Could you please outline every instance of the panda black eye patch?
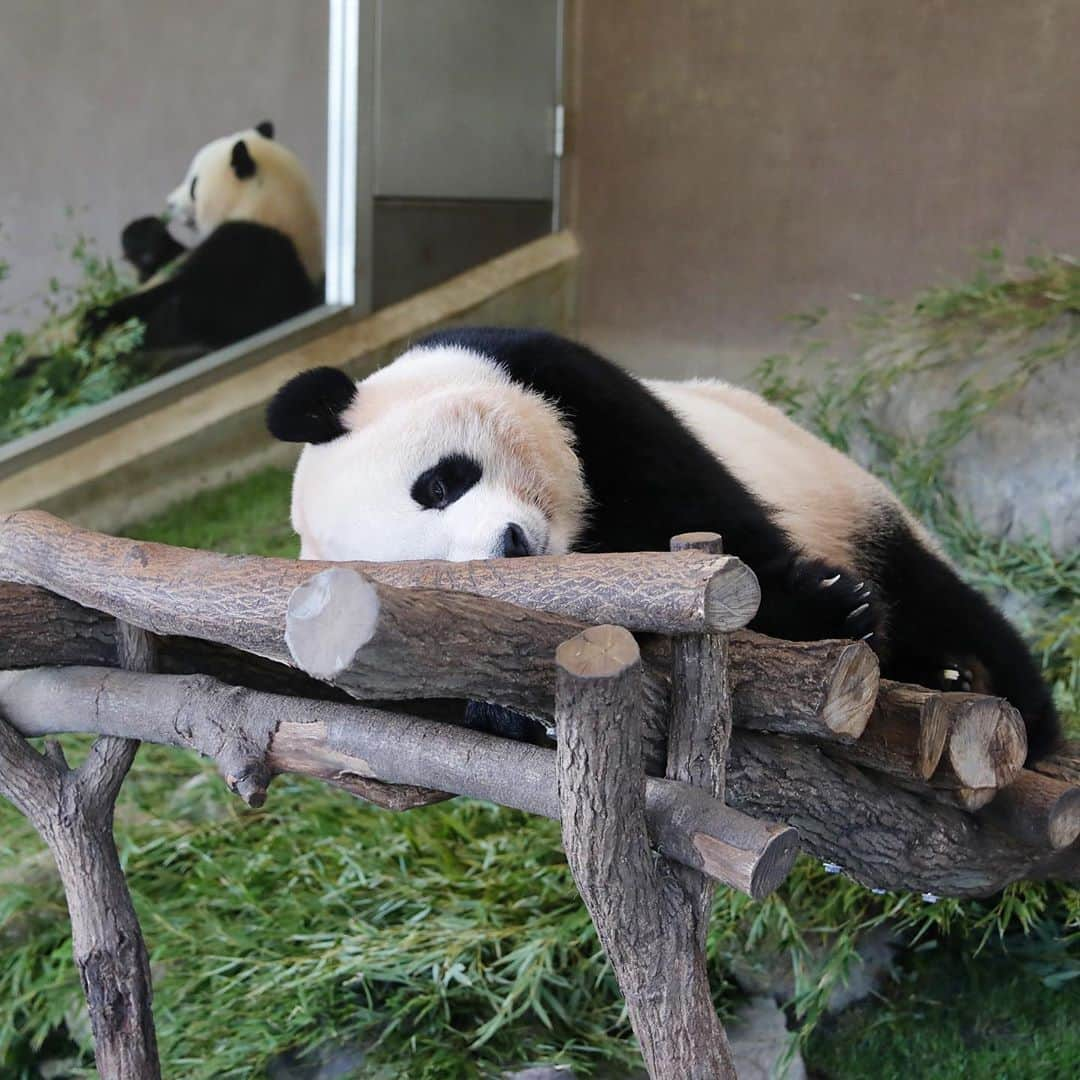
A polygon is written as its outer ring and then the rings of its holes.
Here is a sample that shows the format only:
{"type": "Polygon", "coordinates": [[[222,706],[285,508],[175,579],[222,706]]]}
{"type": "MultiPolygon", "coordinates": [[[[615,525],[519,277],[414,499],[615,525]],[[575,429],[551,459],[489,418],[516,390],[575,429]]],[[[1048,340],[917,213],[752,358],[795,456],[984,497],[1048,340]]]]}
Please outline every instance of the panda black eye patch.
{"type": "Polygon", "coordinates": [[[435,466],[424,471],[411,486],[411,497],[424,509],[444,509],[459,499],[479,481],[482,475],[482,466],[475,459],[462,454],[444,456],[435,466]]]}

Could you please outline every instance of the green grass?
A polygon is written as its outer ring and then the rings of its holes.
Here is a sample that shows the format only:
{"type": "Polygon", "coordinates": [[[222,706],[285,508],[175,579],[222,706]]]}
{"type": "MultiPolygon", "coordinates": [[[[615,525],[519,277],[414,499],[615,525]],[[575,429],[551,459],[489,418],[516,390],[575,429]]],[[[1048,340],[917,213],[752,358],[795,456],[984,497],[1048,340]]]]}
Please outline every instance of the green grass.
{"type": "MultiPolygon", "coordinates": [[[[399,815],[372,809],[335,790],[293,779],[277,780],[264,809],[250,812],[225,790],[215,771],[186,754],[145,746],[122,793],[116,829],[150,950],[155,979],[155,1008],[166,1076],[261,1077],[274,1054],[327,1041],[376,1041],[382,1077],[458,1080],[526,1061],[626,1067],[639,1061],[613,980],[561,857],[555,823],[461,799],[399,815]]],[[[912,894],[876,895],[804,857],[781,891],[760,904],[721,889],[709,934],[711,974],[719,1005],[727,1009],[737,997],[726,974],[734,959],[787,957],[797,982],[792,1014],[802,1019],[808,1064],[821,1075],[846,1080],[892,1077],[1066,1077],[1080,1072],[1076,1018],[1080,968],[1080,889],[1026,882],[984,901],[926,901],[912,894]],[[821,1010],[829,990],[845,977],[862,933],[887,921],[909,941],[899,980],[878,999],[825,1022],[821,1010]]],[[[30,827],[6,804],[0,806],[0,1077],[35,1077],[39,1058],[65,1058],[70,1076],[92,1062],[61,892],[30,827]]],[[[1076,560],[1054,558],[1039,539],[1002,545],[977,533],[945,491],[926,487],[926,453],[945,453],[960,424],[978,423],[979,407],[943,418],[946,432],[923,448],[900,448],[894,481],[903,496],[922,508],[972,578],[990,589],[1010,588],[1032,597],[1040,614],[1027,630],[1039,641],[1062,708],[1075,718],[1080,585],[1076,560]]],[[[288,526],[288,474],[272,469],[185,504],[128,532],[145,539],[222,550],[294,555],[297,546],[288,526]]],[[[856,381],[864,388],[907,374],[875,369],[806,378],[798,357],[771,361],[763,373],[772,390],[837,442],[860,427],[856,381]]],[[[1001,325],[1008,291],[987,282],[951,306],[939,295],[934,319],[969,328],[981,318],[1001,325]]]]}
{"type": "Polygon", "coordinates": [[[289,499],[292,473],[283,469],[267,469],[221,489],[197,495],[147,522],[125,530],[132,538],[230,553],[257,553],[263,555],[296,558],[299,552],[299,542],[289,523],[289,499]]]}
{"type": "Polygon", "coordinates": [[[1080,999],[1080,965],[1059,940],[1033,938],[1009,942],[1013,949],[994,949],[975,956],[956,948],[938,947],[912,954],[897,982],[882,998],[871,998],[819,1026],[807,1047],[807,1057],[819,1076],[840,1079],[872,1076],[877,1080],[1071,1080],[1080,1070],[1080,1025],[1076,1023],[1080,999]],[[1043,973],[1047,967],[1063,978],[1043,973]]]}

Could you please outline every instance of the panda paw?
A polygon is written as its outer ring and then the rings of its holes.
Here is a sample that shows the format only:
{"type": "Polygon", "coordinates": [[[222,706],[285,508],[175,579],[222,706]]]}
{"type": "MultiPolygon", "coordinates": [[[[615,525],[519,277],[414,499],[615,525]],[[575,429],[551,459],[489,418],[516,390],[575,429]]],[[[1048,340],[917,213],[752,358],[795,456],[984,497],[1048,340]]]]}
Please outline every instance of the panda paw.
{"type": "Polygon", "coordinates": [[[821,638],[842,638],[866,641],[872,647],[879,647],[883,620],[883,610],[870,582],[859,579],[849,573],[821,560],[799,557],[793,561],[788,585],[807,606],[807,614],[815,622],[815,635],[821,638]]]}

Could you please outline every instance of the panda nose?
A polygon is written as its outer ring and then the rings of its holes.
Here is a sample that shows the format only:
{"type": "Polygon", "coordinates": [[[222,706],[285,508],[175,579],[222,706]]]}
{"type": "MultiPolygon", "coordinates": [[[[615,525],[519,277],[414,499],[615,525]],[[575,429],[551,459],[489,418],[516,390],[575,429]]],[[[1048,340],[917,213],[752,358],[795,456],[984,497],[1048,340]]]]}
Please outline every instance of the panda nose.
{"type": "Polygon", "coordinates": [[[527,537],[521,526],[515,523],[511,523],[506,528],[502,537],[501,552],[502,557],[511,558],[528,556],[532,554],[527,537]]]}

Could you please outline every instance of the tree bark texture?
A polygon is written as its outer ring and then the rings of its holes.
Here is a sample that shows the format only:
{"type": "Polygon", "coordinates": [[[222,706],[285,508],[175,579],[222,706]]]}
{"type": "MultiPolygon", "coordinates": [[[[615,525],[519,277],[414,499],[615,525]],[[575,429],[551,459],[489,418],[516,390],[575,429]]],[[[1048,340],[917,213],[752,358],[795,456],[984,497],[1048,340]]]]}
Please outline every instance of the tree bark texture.
{"type": "Polygon", "coordinates": [[[693,906],[670,867],[650,855],[645,822],[645,783],[637,714],[641,669],[637,646],[630,634],[616,627],[596,627],[563,644],[558,651],[557,773],[566,855],[577,884],[620,985],[650,1076],[657,1080],[733,1080],[736,1076],[727,1039],[712,1004],[693,906]]]}
{"type": "MultiPolygon", "coordinates": [[[[695,786],[722,802],[724,797],[726,762],[732,727],[732,710],[727,638],[723,633],[681,634],[672,638],[671,705],[666,777],[695,786]]],[[[672,865],[672,869],[686,896],[695,928],[695,943],[701,953],[700,966],[705,967],[705,946],[715,890],[715,882],[705,875],[685,867],[672,865]]],[[[722,541],[718,533],[698,533],[679,534],[671,539],[672,551],[696,550],[719,555],[722,551],[722,541]]]]}
{"type": "MultiPolygon", "coordinates": [[[[931,802],[897,788],[886,778],[878,778],[787,737],[747,733],[733,739],[728,765],[728,802],[750,815],[785,821],[798,830],[802,846],[822,860],[839,865],[847,874],[868,887],[960,897],[988,895],[1017,880],[1039,875],[1047,850],[1034,849],[956,809],[931,802]]],[[[1080,852],[1073,859],[1061,858],[1054,865],[1054,874],[1063,880],[1080,880],[1080,852]]]]}

